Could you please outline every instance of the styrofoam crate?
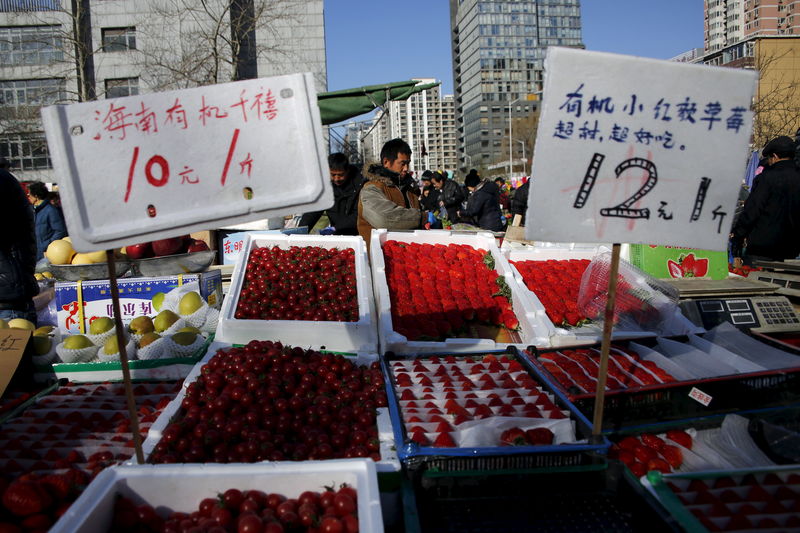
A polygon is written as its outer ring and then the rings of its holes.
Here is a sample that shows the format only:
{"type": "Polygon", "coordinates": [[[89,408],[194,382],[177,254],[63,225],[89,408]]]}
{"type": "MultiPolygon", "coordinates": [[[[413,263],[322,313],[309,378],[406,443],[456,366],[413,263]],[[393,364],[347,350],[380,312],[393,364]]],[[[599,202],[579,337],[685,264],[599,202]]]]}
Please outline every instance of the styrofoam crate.
{"type": "MultiPolygon", "coordinates": [[[[202,366],[216,354],[219,349],[227,348],[231,344],[215,342],[210,345],[205,356],[192,370],[187,376],[180,390],[176,396],[161,412],[159,416],[149,429],[147,435],[142,444],[143,454],[146,461],[163,435],[164,430],[180,410],[187,386],[194,381],[201,373],[202,366]]],[[[377,472],[400,472],[400,464],[395,445],[392,422],[387,408],[378,408],[376,421],[380,448],[381,460],[376,463],[377,472]]],[[[353,358],[353,362],[359,366],[368,365],[379,359],[376,353],[358,353],[344,356],[353,358]]],[[[132,465],[136,464],[135,457],[125,464],[132,465]]]]}
{"type": "Polygon", "coordinates": [[[275,340],[284,344],[309,348],[325,348],[330,350],[349,352],[377,352],[377,339],[373,293],[365,243],[359,236],[338,236],[262,234],[245,236],[244,249],[240,255],[232,273],[230,287],[222,307],[217,334],[218,340],[245,345],[250,340],[275,340]],[[253,249],[267,246],[287,249],[293,246],[303,247],[316,246],[328,249],[338,249],[353,248],[355,252],[355,263],[359,320],[354,322],[235,319],[234,317],[250,254],[253,249]]]}
{"type": "MultiPolygon", "coordinates": [[[[592,260],[600,254],[611,250],[607,245],[599,245],[568,243],[542,243],[543,245],[521,249],[517,248],[513,249],[507,248],[502,250],[504,256],[509,262],[515,278],[523,293],[530,299],[538,317],[550,332],[550,341],[549,345],[553,347],[578,345],[598,342],[602,337],[602,327],[597,324],[592,324],[581,327],[568,329],[554,325],[546,313],[544,305],[540,301],[537,295],[527,287],[521,275],[512,262],[521,261],[534,261],[584,259],[592,260]]],[[[625,330],[616,327],[612,334],[612,338],[631,338],[653,336],[653,332],[625,330]]]]}
{"type": "Polygon", "coordinates": [[[423,230],[389,232],[385,228],[372,231],[370,252],[378,318],[379,341],[382,353],[389,351],[397,353],[459,353],[501,350],[510,344],[498,343],[490,339],[460,338],[449,338],[442,342],[410,341],[403,335],[393,330],[389,290],[385,272],[385,266],[382,245],[388,240],[429,244],[462,244],[471,246],[476,249],[490,251],[495,261],[495,270],[504,277],[512,293],[511,303],[520,325],[521,345],[549,346],[551,332],[539,315],[529,297],[530,291],[521,289],[506,258],[501,254],[493,235],[487,232],[469,233],[441,230],[423,230]]]}
{"type": "Polygon", "coordinates": [[[112,467],[101,472],[51,529],[51,533],[91,533],[110,530],[116,496],[121,495],[132,499],[138,503],[152,505],[160,514],[174,511],[191,512],[197,509],[202,499],[212,497],[231,488],[279,493],[289,498],[296,498],[305,490],[321,491],[327,486],[336,486],[345,483],[355,488],[358,494],[357,508],[360,531],[383,532],[382,517],[375,465],[368,459],[344,459],[324,461],[310,461],[299,463],[273,463],[214,465],[145,465],[112,467]]]}

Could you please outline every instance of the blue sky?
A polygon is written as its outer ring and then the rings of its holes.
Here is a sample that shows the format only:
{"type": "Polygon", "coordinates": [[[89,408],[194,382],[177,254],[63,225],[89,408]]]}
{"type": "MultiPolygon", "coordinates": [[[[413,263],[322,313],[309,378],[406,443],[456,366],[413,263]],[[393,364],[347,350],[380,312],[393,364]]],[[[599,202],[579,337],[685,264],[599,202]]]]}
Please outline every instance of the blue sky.
{"type": "MultiPolygon", "coordinates": [[[[453,93],[449,31],[449,2],[445,0],[404,0],[400,2],[385,0],[325,0],[325,12],[328,70],[328,90],[335,90],[422,77],[440,79],[443,83],[443,93],[453,93]]],[[[703,46],[703,2],[699,0],[584,0],[582,6],[583,40],[588,50],[600,51],[667,59],[693,48],[703,46]]]]}

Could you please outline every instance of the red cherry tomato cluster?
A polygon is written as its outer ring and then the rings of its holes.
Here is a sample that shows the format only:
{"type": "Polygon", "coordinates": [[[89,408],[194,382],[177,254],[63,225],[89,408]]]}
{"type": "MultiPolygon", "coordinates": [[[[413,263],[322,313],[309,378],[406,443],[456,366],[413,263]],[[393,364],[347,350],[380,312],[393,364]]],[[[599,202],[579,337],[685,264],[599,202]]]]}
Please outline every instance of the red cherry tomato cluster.
{"type": "Polygon", "coordinates": [[[609,453],[609,457],[618,459],[630,469],[633,474],[639,477],[652,470],[657,470],[663,473],[669,473],[680,467],[683,462],[683,449],[692,449],[692,437],[683,430],[668,430],[664,438],[648,433],[644,433],[638,436],[627,436],[611,447],[609,453]]]}
{"type": "Polygon", "coordinates": [[[355,263],[355,253],[353,249],[327,249],[319,247],[293,247],[287,249],[265,247],[253,249],[248,259],[243,285],[238,298],[235,319],[330,321],[357,321],[359,317],[355,263]]]}
{"type": "Polygon", "coordinates": [[[190,513],[173,512],[165,519],[159,516],[151,506],[144,504],[138,505],[128,498],[118,497],[115,503],[112,531],[119,532],[135,531],[141,533],[157,532],[162,533],[176,533],[190,531],[214,533],[280,533],[287,531],[326,533],[357,533],[359,529],[357,510],[357,493],[355,489],[343,484],[337,491],[329,488],[322,492],[307,491],[294,498],[288,499],[281,494],[252,490],[229,489],[214,498],[206,498],[200,502],[198,508],[190,513]]]}
{"type": "Polygon", "coordinates": [[[500,440],[500,444],[504,446],[519,446],[542,445],[552,445],[554,438],[554,434],[550,429],[541,427],[525,430],[518,427],[514,427],[506,430],[501,433],[500,440]]]}
{"type": "Polygon", "coordinates": [[[376,423],[376,408],[387,406],[382,374],[377,362],[368,367],[359,367],[343,356],[298,348],[291,348],[269,341],[251,341],[248,345],[219,351],[203,366],[197,379],[188,385],[179,415],[165,429],[151,456],[152,463],[212,462],[221,463],[364,457],[380,460],[378,433],[376,423]]]}
{"type": "Polygon", "coordinates": [[[387,241],[383,245],[387,281],[390,295],[393,328],[411,340],[442,340],[446,338],[471,335],[470,326],[478,324],[488,324],[514,330],[518,329],[519,323],[510,303],[510,292],[502,277],[494,270],[491,255],[467,245],[436,245],[387,241]]]}
{"type": "Polygon", "coordinates": [[[761,271],[764,269],[761,267],[752,267],[747,265],[743,265],[740,267],[734,267],[730,262],[728,266],[729,268],[729,272],[745,277],[748,277],[751,272],[757,271],[761,271]]]}
{"type": "Polygon", "coordinates": [[[569,259],[571,260],[519,261],[513,262],[523,279],[527,287],[534,292],[544,307],[548,317],[556,326],[580,326],[589,319],[578,310],[578,296],[582,275],[591,261],[585,259],[569,259]]]}

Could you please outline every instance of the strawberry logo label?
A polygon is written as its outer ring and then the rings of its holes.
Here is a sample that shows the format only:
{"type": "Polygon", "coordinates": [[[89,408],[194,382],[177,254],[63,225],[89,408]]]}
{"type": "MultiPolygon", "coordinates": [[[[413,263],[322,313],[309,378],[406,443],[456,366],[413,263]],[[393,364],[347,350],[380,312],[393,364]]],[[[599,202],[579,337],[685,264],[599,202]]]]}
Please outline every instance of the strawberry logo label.
{"type": "Polygon", "coordinates": [[[705,277],[708,273],[708,268],[709,258],[696,258],[694,253],[680,255],[677,262],[670,260],[667,261],[668,269],[671,277],[676,278],[705,277]]]}

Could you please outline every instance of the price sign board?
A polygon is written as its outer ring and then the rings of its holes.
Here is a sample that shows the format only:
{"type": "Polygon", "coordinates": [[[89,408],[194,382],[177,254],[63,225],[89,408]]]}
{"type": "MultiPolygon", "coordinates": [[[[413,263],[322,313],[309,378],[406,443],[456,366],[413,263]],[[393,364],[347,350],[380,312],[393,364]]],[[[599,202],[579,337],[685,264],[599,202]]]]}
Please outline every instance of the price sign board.
{"type": "Polygon", "coordinates": [[[58,181],[66,222],[75,249],[84,252],[111,248],[254,220],[331,207],[333,198],[312,74],[297,74],[61,106],[50,106],[41,110],[47,139],[58,181]]]}
{"type": "Polygon", "coordinates": [[[526,239],[562,242],[617,242],[674,245],[711,250],[725,250],[740,185],[745,171],[752,125],[751,101],[758,76],[752,71],[694,65],[555,47],[549,49],[545,66],[544,104],[538,128],[529,194],[526,239]]]}

